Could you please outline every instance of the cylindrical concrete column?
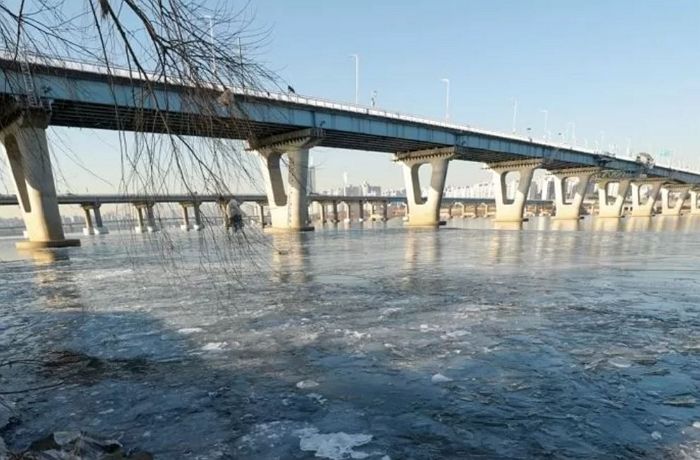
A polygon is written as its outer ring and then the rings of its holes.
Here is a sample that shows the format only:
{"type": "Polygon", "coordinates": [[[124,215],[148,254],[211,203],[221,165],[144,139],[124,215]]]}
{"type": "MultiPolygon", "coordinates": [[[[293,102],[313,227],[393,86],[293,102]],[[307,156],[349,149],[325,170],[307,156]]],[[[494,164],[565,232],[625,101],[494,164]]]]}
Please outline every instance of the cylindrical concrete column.
{"type": "Polygon", "coordinates": [[[193,212],[195,220],[195,223],[193,228],[195,231],[199,231],[203,229],[204,228],[201,213],[201,208],[200,210],[201,203],[197,202],[193,202],[193,212]]]}
{"type": "Polygon", "coordinates": [[[333,200],[332,203],[332,212],[333,216],[332,218],[332,222],[337,224],[339,222],[338,209],[338,202],[335,200],[333,200]]]}
{"type": "Polygon", "coordinates": [[[190,230],[190,226],[188,208],[188,204],[186,203],[180,203],[181,205],[183,216],[183,224],[181,225],[181,229],[185,231],[189,231],[190,230]]]}
{"type": "Polygon", "coordinates": [[[263,203],[258,203],[259,213],[260,218],[260,222],[261,228],[264,228],[265,226],[265,208],[263,203]]]}
{"type": "Polygon", "coordinates": [[[88,235],[93,235],[94,231],[93,222],[91,216],[91,206],[83,205],[82,208],[84,212],[84,221],[85,225],[83,229],[83,234],[88,235]]]}
{"type": "Polygon", "coordinates": [[[364,202],[363,200],[359,200],[358,203],[358,222],[363,222],[364,220],[364,202]]]}
{"type": "Polygon", "coordinates": [[[388,221],[388,202],[386,201],[385,200],[382,204],[382,211],[383,219],[385,222],[388,221]]]}
{"type": "Polygon", "coordinates": [[[46,135],[46,130],[48,123],[48,115],[44,113],[25,113],[0,132],[0,138],[6,150],[20,208],[25,225],[27,240],[16,245],[21,248],[80,246],[80,240],[66,240],[63,230],[59,211],[46,135]]]}
{"type": "Polygon", "coordinates": [[[288,197],[288,205],[289,229],[303,229],[308,227],[308,209],[306,192],[307,190],[308,164],[309,148],[296,148],[287,151],[289,176],[288,181],[289,186],[288,197]]]}
{"type": "Polygon", "coordinates": [[[136,214],[137,220],[137,225],[134,230],[138,233],[142,233],[146,231],[144,221],[143,208],[139,205],[135,205],[136,214]]]}

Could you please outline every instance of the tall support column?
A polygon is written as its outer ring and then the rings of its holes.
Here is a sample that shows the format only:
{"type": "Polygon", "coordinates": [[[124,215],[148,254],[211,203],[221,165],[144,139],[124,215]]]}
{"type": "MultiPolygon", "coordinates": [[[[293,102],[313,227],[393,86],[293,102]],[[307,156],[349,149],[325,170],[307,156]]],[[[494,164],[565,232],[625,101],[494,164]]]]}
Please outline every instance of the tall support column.
{"type": "Polygon", "coordinates": [[[105,234],[109,233],[108,229],[104,226],[101,214],[101,203],[94,203],[92,208],[94,216],[94,231],[93,229],[94,234],[105,234]]]}
{"type": "Polygon", "coordinates": [[[628,179],[619,180],[613,179],[604,179],[597,182],[598,189],[599,205],[599,210],[598,217],[603,218],[620,218],[622,215],[622,211],[626,197],[630,187],[630,180],[628,179]],[[610,200],[611,196],[609,186],[614,183],[617,183],[617,193],[613,201],[610,200]]]}
{"type": "Polygon", "coordinates": [[[195,223],[193,226],[193,230],[198,231],[202,230],[204,227],[201,214],[201,208],[200,210],[201,203],[197,202],[192,203],[194,217],[195,219],[195,223]]]}
{"type": "Polygon", "coordinates": [[[259,153],[271,217],[271,227],[280,230],[291,230],[296,231],[313,230],[313,226],[309,226],[307,196],[308,162],[309,150],[323,138],[323,129],[306,129],[298,131],[270,137],[266,139],[249,141],[251,148],[259,153]],[[281,156],[286,154],[288,163],[287,191],[282,177],[281,162],[281,156]]]}
{"type": "Polygon", "coordinates": [[[581,207],[591,176],[600,170],[597,168],[573,168],[565,170],[552,171],[555,178],[555,203],[556,209],[555,214],[555,218],[564,220],[579,219],[581,215],[581,207]],[[578,178],[578,183],[574,184],[573,195],[570,201],[567,198],[566,182],[571,178],[578,178]]]}
{"type": "Polygon", "coordinates": [[[663,185],[663,181],[659,180],[660,181],[634,181],[631,183],[632,195],[632,209],[631,216],[636,217],[651,217],[653,213],[653,209],[661,187],[663,185]],[[641,196],[641,188],[645,185],[650,185],[651,187],[650,192],[646,198],[646,199],[641,196]]]}
{"type": "MultiPolygon", "coordinates": [[[[515,161],[502,162],[489,164],[489,167],[494,171],[495,193],[496,209],[495,220],[502,222],[518,222],[523,220],[523,212],[533,175],[534,171],[542,165],[541,160],[519,160],[515,161]],[[508,198],[507,193],[506,175],[511,172],[519,172],[519,177],[518,184],[513,198],[508,198]]],[[[485,215],[488,215],[488,206],[485,215]]]]}
{"type": "Polygon", "coordinates": [[[26,241],[18,242],[16,247],[25,249],[75,246],[80,246],[80,240],[65,238],[59,211],[46,134],[48,123],[48,114],[41,112],[32,113],[27,112],[0,130],[0,139],[6,150],[18,201],[26,229],[26,241]]]}
{"type": "Polygon", "coordinates": [[[403,163],[404,178],[406,187],[408,218],[407,225],[419,227],[437,227],[439,223],[440,206],[444,190],[446,176],[450,159],[455,156],[455,148],[449,147],[411,152],[403,154],[397,154],[394,159],[403,163]],[[430,183],[427,197],[423,198],[419,176],[419,167],[428,163],[431,167],[430,183]]]}
{"type": "Polygon", "coordinates": [[[661,188],[662,208],[661,214],[665,216],[680,216],[683,205],[689,194],[690,186],[685,185],[677,186],[666,185],[661,188]],[[671,193],[677,193],[678,195],[674,206],[670,205],[671,193]]]}
{"type": "Polygon", "coordinates": [[[324,202],[319,202],[320,210],[320,220],[322,224],[325,224],[327,220],[326,217],[326,203],[324,202]]]}
{"type": "Polygon", "coordinates": [[[365,212],[364,207],[364,202],[363,200],[359,200],[358,203],[358,222],[364,222],[364,216],[365,212]]]}
{"type": "Polygon", "coordinates": [[[92,209],[87,205],[81,205],[84,212],[84,216],[85,226],[83,229],[83,235],[94,235],[94,229],[90,210],[92,209]]]}
{"type": "Polygon", "coordinates": [[[135,203],[137,214],[138,224],[135,228],[136,233],[146,233],[144,232],[152,233],[157,231],[157,228],[153,209],[154,205],[153,203],[135,203]]]}
{"type": "Polygon", "coordinates": [[[138,233],[143,233],[145,230],[143,211],[143,208],[137,205],[136,204],[135,211],[136,209],[137,225],[134,230],[138,233]]]}
{"type": "Polygon", "coordinates": [[[263,203],[258,203],[259,212],[260,220],[260,224],[261,228],[265,228],[266,223],[265,222],[265,207],[263,203]]]}
{"type": "Polygon", "coordinates": [[[183,224],[181,225],[181,229],[185,231],[189,231],[191,229],[190,224],[188,209],[188,204],[186,203],[180,203],[182,210],[183,220],[183,224]]]}
{"type": "Polygon", "coordinates": [[[700,190],[692,190],[689,192],[690,204],[690,214],[693,215],[700,215],[700,207],[698,203],[698,198],[700,194],[700,190]]]}
{"type": "Polygon", "coordinates": [[[85,215],[85,226],[83,229],[83,234],[88,235],[99,235],[108,233],[107,228],[103,226],[103,223],[100,211],[100,203],[83,203],[81,206],[85,215]],[[94,214],[94,220],[92,217],[94,214]]]}
{"type": "Polygon", "coordinates": [[[335,199],[332,202],[332,215],[333,215],[332,219],[332,223],[336,224],[339,223],[338,208],[338,203],[335,199]]]}
{"type": "Polygon", "coordinates": [[[383,201],[382,204],[382,214],[383,220],[384,222],[388,221],[388,203],[387,201],[383,201]]]}
{"type": "Polygon", "coordinates": [[[217,203],[221,213],[223,222],[223,226],[227,229],[231,227],[231,219],[229,213],[229,200],[219,200],[217,203]]]}

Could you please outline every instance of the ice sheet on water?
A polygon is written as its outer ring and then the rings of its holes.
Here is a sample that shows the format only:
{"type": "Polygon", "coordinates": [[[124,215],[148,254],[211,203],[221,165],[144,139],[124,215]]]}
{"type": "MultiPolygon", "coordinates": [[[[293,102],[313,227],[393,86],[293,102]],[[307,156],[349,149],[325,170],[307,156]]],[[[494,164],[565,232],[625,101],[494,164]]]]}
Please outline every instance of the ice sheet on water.
{"type": "Polygon", "coordinates": [[[315,452],[316,457],[338,460],[349,458],[356,459],[363,459],[368,457],[372,454],[366,452],[355,450],[356,447],[362,446],[372,441],[373,435],[361,433],[355,434],[349,434],[344,432],[328,433],[320,433],[318,429],[313,427],[298,430],[294,433],[300,437],[300,450],[315,452]]]}
{"type": "Polygon", "coordinates": [[[210,342],[206,344],[202,347],[203,352],[204,351],[218,351],[222,350],[226,348],[227,342],[210,342]]]}
{"type": "Polygon", "coordinates": [[[185,335],[189,335],[204,331],[202,330],[204,329],[197,327],[192,327],[188,328],[182,328],[177,331],[179,333],[185,335]]]}
{"type": "Polygon", "coordinates": [[[432,383],[444,383],[453,381],[454,380],[440,373],[436,373],[438,374],[434,374],[431,378],[432,383]]]}

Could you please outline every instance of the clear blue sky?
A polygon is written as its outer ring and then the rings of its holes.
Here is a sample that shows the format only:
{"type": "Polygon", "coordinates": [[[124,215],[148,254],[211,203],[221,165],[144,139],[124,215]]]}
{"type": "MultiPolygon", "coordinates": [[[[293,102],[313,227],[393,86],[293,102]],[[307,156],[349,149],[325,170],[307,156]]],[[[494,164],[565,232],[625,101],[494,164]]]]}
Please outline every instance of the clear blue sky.
{"type": "MultiPolygon", "coordinates": [[[[370,93],[377,90],[379,107],[436,118],[444,117],[444,76],[451,81],[451,120],[506,132],[511,130],[513,98],[519,100],[518,131],[531,127],[536,137],[543,134],[543,109],[549,110],[549,126],[554,136],[574,121],[578,140],[588,139],[590,146],[604,134],[605,144],[616,143],[624,150],[630,137],[634,150],[671,150],[674,158],[700,166],[700,26],[700,3],[696,0],[586,0],[380,1],[252,0],[257,26],[271,28],[271,37],[259,56],[299,93],[346,101],[354,100],[354,64],[350,54],[360,54],[360,101],[369,105],[370,93]]],[[[364,180],[390,187],[403,187],[400,169],[383,154],[316,149],[312,154],[321,168],[317,176],[320,188],[340,184],[345,170],[354,184],[364,180]]],[[[118,149],[114,134],[60,130],[61,138],[74,146],[74,154],[85,166],[116,185],[118,179],[118,149]]],[[[109,186],[95,179],[62,153],[57,154],[61,169],[70,179],[70,185],[59,183],[59,189],[77,192],[110,190],[109,186]]],[[[452,163],[448,177],[448,184],[466,184],[489,177],[478,165],[452,163]]]]}

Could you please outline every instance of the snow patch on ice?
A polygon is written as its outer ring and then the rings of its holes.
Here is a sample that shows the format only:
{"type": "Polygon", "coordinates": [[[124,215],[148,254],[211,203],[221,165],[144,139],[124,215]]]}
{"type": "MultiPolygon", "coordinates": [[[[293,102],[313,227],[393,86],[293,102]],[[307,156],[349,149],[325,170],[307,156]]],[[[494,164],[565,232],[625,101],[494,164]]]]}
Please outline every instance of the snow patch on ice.
{"type": "Polygon", "coordinates": [[[296,383],[296,387],[300,389],[307,389],[314,388],[319,386],[319,383],[315,381],[311,380],[303,380],[296,383]]]}
{"type": "Polygon", "coordinates": [[[441,383],[450,382],[454,380],[440,373],[436,373],[438,374],[433,375],[431,379],[432,383],[441,383]]]}
{"type": "Polygon", "coordinates": [[[369,434],[349,434],[344,432],[328,433],[319,433],[318,428],[306,428],[295,431],[295,433],[300,439],[300,450],[309,452],[314,451],[315,457],[332,459],[333,460],[340,460],[348,458],[355,459],[362,459],[367,458],[370,454],[365,452],[354,450],[356,447],[364,445],[368,443],[372,440],[373,436],[369,434]]]}
{"type": "Polygon", "coordinates": [[[200,332],[204,331],[202,330],[204,329],[197,327],[192,327],[190,328],[182,328],[177,331],[179,333],[184,335],[188,335],[200,332]]]}
{"type": "Polygon", "coordinates": [[[211,342],[206,344],[201,348],[201,349],[205,351],[218,351],[222,350],[226,347],[227,343],[228,342],[211,342]]]}

